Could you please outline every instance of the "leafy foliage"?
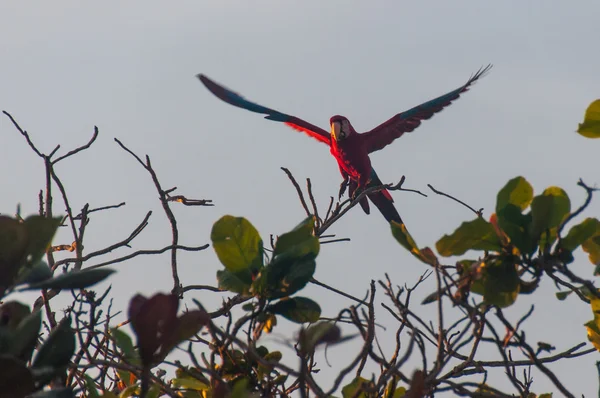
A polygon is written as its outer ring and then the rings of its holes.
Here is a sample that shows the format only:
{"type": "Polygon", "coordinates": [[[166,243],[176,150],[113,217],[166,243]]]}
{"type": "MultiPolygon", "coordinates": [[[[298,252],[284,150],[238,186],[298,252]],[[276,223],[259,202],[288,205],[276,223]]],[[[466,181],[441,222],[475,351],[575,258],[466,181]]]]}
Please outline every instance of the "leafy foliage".
{"type": "Polygon", "coordinates": [[[577,132],[583,136],[589,138],[600,138],[600,99],[591,103],[587,109],[585,115],[583,123],[580,123],[577,132]]]}

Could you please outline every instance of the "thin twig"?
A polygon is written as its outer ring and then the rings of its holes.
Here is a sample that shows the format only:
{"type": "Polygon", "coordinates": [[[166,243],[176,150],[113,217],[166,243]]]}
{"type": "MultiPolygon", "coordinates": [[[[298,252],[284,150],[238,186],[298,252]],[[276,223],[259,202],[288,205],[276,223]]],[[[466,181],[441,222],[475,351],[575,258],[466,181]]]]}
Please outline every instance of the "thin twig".
{"type": "Polygon", "coordinates": [[[483,216],[483,208],[478,209],[480,210],[475,210],[475,209],[459,199],[455,197],[435,189],[431,184],[427,184],[428,187],[435,193],[439,195],[447,197],[461,204],[469,209],[474,212],[477,216],[482,218],[483,216]]]}

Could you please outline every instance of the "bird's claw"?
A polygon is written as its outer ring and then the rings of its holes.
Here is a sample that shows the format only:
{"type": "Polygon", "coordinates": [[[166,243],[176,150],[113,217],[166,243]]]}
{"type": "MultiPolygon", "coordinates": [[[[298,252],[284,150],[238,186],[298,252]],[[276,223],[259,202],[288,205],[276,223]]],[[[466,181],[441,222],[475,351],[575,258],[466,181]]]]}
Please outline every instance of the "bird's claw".
{"type": "Polygon", "coordinates": [[[363,188],[357,187],[351,195],[351,199],[352,201],[356,200],[356,199],[364,190],[363,188]]]}
{"type": "Polygon", "coordinates": [[[338,200],[342,200],[341,199],[345,192],[349,182],[348,179],[344,179],[340,185],[338,200]]]}

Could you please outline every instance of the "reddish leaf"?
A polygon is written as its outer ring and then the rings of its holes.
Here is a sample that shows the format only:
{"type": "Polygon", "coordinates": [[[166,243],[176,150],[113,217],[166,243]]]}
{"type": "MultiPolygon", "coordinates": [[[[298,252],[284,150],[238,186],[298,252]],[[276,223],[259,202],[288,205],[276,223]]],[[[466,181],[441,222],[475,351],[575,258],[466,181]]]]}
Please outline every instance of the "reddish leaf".
{"type": "Polygon", "coordinates": [[[140,295],[136,295],[130,302],[129,315],[132,327],[137,337],[138,347],[140,351],[140,356],[144,365],[148,366],[154,363],[155,355],[167,337],[169,338],[177,321],[177,313],[179,302],[177,296],[170,294],[168,295],[160,293],[148,299],[140,295]]]}

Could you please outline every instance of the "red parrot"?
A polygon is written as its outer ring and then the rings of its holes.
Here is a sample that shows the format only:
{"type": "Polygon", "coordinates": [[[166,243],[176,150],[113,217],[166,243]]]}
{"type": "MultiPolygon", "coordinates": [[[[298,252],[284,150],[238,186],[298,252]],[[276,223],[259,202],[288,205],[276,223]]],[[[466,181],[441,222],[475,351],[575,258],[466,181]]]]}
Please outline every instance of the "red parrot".
{"type": "MultiPolygon", "coordinates": [[[[331,153],[338,163],[340,171],[344,179],[340,191],[340,198],[348,184],[350,197],[353,197],[361,190],[382,184],[371,164],[369,154],[381,149],[390,144],[405,133],[414,131],[420,124],[422,120],[430,119],[435,113],[439,112],[449,105],[463,93],[467,91],[471,85],[490,70],[491,64],[476,72],[464,85],[448,93],[398,114],[370,131],[361,134],[357,133],[347,118],[339,115],[330,118],[330,132],[298,118],[251,102],[232,91],[218,84],[202,74],[196,75],[200,80],[215,96],[232,105],[257,113],[266,114],[265,118],[283,123],[316,139],[328,145],[331,153]]],[[[386,189],[367,195],[380,211],[388,222],[395,221],[402,224],[402,219],[395,208],[392,197],[386,189]]],[[[359,202],[365,213],[370,214],[369,204],[366,197],[359,202]]]]}

